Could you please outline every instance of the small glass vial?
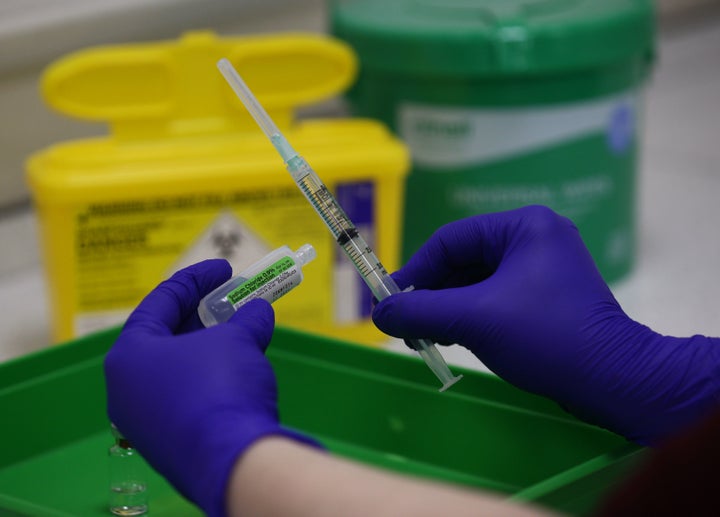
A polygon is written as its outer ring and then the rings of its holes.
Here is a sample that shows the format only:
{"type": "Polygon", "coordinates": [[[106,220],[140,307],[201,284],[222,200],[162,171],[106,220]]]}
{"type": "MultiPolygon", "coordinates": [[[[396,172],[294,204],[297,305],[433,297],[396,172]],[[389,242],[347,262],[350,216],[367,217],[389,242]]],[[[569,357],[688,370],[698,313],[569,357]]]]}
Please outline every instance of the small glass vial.
{"type": "Polygon", "coordinates": [[[309,244],[304,244],[295,253],[287,246],[283,246],[273,251],[205,296],[200,302],[198,309],[199,316],[203,324],[207,327],[226,321],[234,314],[237,309],[249,301],[256,298],[262,298],[272,303],[301,283],[303,278],[302,267],[316,257],[315,249],[309,244]]]}
{"type": "Polygon", "coordinates": [[[143,459],[127,440],[121,434],[114,424],[111,424],[111,430],[115,441],[109,450],[110,472],[110,496],[109,507],[111,514],[119,516],[132,516],[145,515],[148,511],[146,475],[147,469],[143,459]]]}

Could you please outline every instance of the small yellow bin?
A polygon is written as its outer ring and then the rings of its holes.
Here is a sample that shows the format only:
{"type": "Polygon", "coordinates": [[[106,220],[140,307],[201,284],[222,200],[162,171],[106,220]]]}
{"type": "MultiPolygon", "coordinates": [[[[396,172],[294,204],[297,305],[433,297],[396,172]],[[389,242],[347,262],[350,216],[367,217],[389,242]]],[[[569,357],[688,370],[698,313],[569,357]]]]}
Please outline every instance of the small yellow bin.
{"type": "Polygon", "coordinates": [[[148,291],[179,268],[210,257],[226,257],[237,272],[284,243],[294,249],[307,242],[315,247],[319,258],[306,268],[304,284],[275,304],[277,323],[367,344],[378,344],[383,338],[370,321],[370,294],[327,230],[285,170],[280,158],[215,68],[219,58],[228,57],[289,140],[313,166],[390,271],[398,266],[403,183],[410,163],[406,147],[378,122],[358,119],[322,119],[294,121],[293,109],[327,99],[343,91],[353,81],[356,65],[354,54],[342,43],[324,36],[300,34],[221,38],[210,32],[193,32],[176,41],[88,49],[65,57],[49,67],[43,78],[43,97],[54,108],[73,117],[109,122],[111,132],[107,137],[60,143],[31,156],[27,165],[28,179],[39,216],[43,252],[53,319],[53,341],[64,341],[122,321],[148,291]]]}

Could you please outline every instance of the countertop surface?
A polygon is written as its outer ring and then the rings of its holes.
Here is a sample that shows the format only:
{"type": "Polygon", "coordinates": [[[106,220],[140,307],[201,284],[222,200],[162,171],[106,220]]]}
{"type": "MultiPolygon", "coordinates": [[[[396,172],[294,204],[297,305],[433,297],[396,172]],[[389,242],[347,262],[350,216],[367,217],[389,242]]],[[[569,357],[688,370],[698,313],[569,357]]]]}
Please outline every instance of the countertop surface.
{"type": "MultiPolygon", "coordinates": [[[[631,317],[664,334],[683,336],[697,333],[720,337],[720,229],[720,63],[717,57],[720,47],[720,20],[714,19],[684,30],[675,30],[661,35],[658,64],[646,91],[641,165],[639,170],[638,229],[638,250],[635,268],[628,277],[611,286],[616,298],[631,317]]],[[[20,206],[0,212],[0,307],[0,362],[48,346],[51,340],[45,286],[37,240],[38,222],[31,206],[20,206]]],[[[476,359],[458,346],[443,352],[450,363],[482,368],[476,359]]],[[[405,352],[402,344],[390,340],[387,348],[405,352]]]]}

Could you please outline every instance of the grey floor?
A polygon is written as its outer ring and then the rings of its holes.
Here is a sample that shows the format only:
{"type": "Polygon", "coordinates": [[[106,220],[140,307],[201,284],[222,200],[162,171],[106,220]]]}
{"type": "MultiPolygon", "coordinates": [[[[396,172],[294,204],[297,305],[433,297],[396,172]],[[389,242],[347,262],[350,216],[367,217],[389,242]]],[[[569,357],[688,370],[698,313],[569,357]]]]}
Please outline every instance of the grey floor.
{"type": "MultiPolygon", "coordinates": [[[[629,316],[665,334],[682,336],[697,333],[720,336],[720,137],[720,19],[711,20],[666,32],[661,39],[659,62],[647,91],[642,165],[639,173],[640,195],[638,200],[639,246],[636,266],[631,276],[611,287],[629,316]]],[[[49,318],[37,239],[37,220],[30,207],[18,207],[0,212],[0,332],[0,361],[48,346],[50,342],[49,318]]],[[[443,352],[451,363],[482,368],[475,359],[457,346],[443,352]]],[[[390,341],[387,348],[404,352],[402,344],[390,341]]]]}

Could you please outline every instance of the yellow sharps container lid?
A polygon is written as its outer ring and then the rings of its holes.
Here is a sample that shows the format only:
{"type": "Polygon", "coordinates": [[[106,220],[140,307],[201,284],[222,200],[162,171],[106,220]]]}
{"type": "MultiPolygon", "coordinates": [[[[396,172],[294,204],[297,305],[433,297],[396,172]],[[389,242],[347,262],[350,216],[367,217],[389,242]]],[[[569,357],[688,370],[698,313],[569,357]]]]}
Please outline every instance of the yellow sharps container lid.
{"type": "Polygon", "coordinates": [[[111,47],[97,47],[68,55],[50,66],[42,79],[42,93],[49,105],[63,113],[84,119],[109,122],[114,136],[120,139],[222,133],[252,128],[253,122],[217,70],[216,62],[226,56],[241,74],[278,126],[289,126],[294,108],[329,98],[348,87],[356,74],[356,60],[352,51],[346,44],[326,36],[306,34],[285,34],[222,38],[209,31],[187,33],[177,41],[134,44],[111,47]]]}

